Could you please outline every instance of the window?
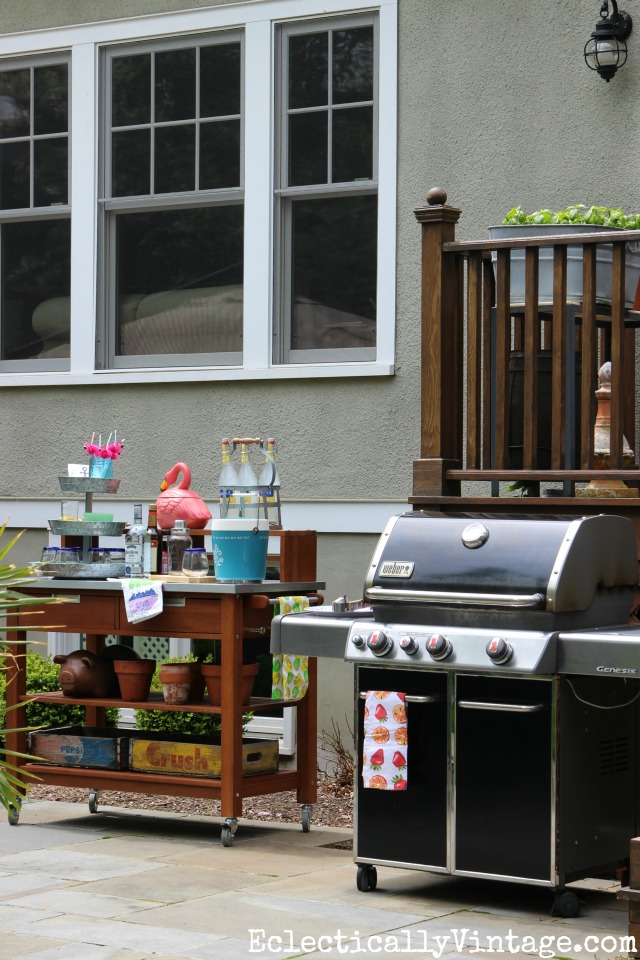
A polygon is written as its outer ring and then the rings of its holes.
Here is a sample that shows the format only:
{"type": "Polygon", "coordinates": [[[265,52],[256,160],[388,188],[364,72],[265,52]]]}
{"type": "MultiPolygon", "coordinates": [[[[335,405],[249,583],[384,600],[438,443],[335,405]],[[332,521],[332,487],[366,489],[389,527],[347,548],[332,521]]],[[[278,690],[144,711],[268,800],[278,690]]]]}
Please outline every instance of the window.
{"type": "Polygon", "coordinates": [[[277,193],[278,220],[283,256],[277,266],[279,304],[275,362],[294,362],[336,359],[376,359],[377,229],[377,120],[376,19],[355,17],[323,24],[296,24],[282,29],[280,48],[280,109],[281,123],[279,177],[277,193]]]}
{"type": "Polygon", "coordinates": [[[244,211],[242,201],[242,47],[240,37],[224,34],[213,37],[108,51],[105,83],[109,93],[105,137],[104,203],[106,300],[104,350],[97,361],[107,367],[240,363],[242,358],[244,211]]]}
{"type": "Polygon", "coordinates": [[[67,369],[70,350],[70,332],[68,311],[58,309],[49,314],[43,305],[66,303],[70,290],[70,222],[68,176],[69,136],[68,63],[42,59],[15,61],[0,66],[0,371],[21,370],[34,359],[47,369],[67,369]]]}
{"type": "Polygon", "coordinates": [[[239,1],[5,35],[0,63],[0,386],[263,380],[342,376],[384,376],[393,372],[395,335],[397,0],[330,0],[239,1]]]}

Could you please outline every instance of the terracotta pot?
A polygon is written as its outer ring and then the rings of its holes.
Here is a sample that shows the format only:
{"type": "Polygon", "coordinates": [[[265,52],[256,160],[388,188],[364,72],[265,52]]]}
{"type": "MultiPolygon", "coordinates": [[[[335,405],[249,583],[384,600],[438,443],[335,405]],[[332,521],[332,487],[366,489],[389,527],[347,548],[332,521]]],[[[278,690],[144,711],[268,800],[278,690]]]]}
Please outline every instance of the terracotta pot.
{"type": "Polygon", "coordinates": [[[117,677],[121,696],[123,700],[134,702],[144,701],[148,699],[152,678],[155,671],[156,661],[147,659],[137,660],[115,660],[113,664],[117,677]]]}
{"type": "Polygon", "coordinates": [[[187,703],[190,693],[192,672],[190,663],[177,663],[175,664],[162,664],[159,670],[159,678],[162,685],[164,699],[166,703],[177,704],[187,703]]]}
{"type": "MultiPolygon", "coordinates": [[[[203,663],[201,665],[201,671],[206,684],[207,692],[210,703],[217,705],[221,705],[221,688],[222,682],[221,669],[220,665],[203,663]]],[[[244,664],[242,667],[242,679],[241,683],[242,701],[243,705],[249,704],[254,681],[259,666],[255,664],[244,664]]]]}
{"type": "Polygon", "coordinates": [[[193,702],[199,702],[204,699],[205,685],[205,680],[201,671],[201,662],[193,662],[188,665],[191,667],[191,684],[189,700],[193,702]]]}

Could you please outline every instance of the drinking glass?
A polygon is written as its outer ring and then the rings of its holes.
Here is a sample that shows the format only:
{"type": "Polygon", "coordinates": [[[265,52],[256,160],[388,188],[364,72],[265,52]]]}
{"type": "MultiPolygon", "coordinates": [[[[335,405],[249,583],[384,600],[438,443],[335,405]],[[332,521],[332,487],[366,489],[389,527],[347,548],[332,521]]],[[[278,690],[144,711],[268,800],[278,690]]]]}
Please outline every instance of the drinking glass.
{"type": "Polygon", "coordinates": [[[80,513],[80,501],[68,500],[70,501],[61,501],[61,511],[59,519],[69,521],[77,521],[80,513]]]}
{"type": "Polygon", "coordinates": [[[208,575],[209,566],[207,554],[205,548],[187,548],[184,552],[182,564],[182,571],[184,575],[190,578],[202,578],[208,575]]]}
{"type": "Polygon", "coordinates": [[[42,563],[56,562],[58,558],[58,554],[59,548],[55,546],[45,546],[42,551],[41,560],[42,563]]]}

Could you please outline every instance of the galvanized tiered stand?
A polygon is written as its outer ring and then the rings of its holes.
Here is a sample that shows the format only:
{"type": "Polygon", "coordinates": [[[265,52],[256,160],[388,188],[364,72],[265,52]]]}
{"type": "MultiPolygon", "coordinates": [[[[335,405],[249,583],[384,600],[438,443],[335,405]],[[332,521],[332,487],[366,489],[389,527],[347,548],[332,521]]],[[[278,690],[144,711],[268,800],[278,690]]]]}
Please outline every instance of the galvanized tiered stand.
{"type": "MultiPolygon", "coordinates": [[[[125,564],[116,562],[107,564],[90,562],[90,554],[95,538],[102,536],[122,536],[126,523],[118,521],[95,521],[52,519],[48,521],[51,532],[64,538],[75,537],[82,538],[82,561],[78,563],[68,563],[50,562],[42,564],[40,569],[43,575],[64,579],[102,579],[108,577],[123,577],[125,573],[125,564]]],[[[78,495],[83,493],[85,500],[85,513],[92,513],[93,494],[112,495],[116,494],[120,483],[119,479],[95,477],[78,477],[60,476],[59,480],[61,491],[65,494],[78,495]]]]}

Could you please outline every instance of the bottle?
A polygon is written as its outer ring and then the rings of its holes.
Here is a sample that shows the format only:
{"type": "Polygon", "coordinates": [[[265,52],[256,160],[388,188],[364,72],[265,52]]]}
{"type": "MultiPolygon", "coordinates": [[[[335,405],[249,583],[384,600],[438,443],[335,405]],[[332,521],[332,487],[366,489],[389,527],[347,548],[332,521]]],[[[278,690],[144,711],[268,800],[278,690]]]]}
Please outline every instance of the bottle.
{"type": "Polygon", "coordinates": [[[260,495],[266,501],[267,515],[272,526],[280,526],[279,503],[280,477],[275,459],[276,447],[276,442],[275,438],[268,438],[267,443],[267,452],[272,460],[266,458],[264,466],[259,477],[260,495]]]}
{"type": "Polygon", "coordinates": [[[149,569],[144,572],[154,574],[158,573],[158,558],[159,536],[157,526],[157,504],[150,504],[148,512],[148,524],[145,539],[145,560],[146,558],[146,547],[148,542],[149,569]]]}
{"type": "Polygon", "coordinates": [[[225,437],[222,441],[222,468],[219,477],[218,488],[219,486],[219,497],[220,517],[224,518],[237,512],[237,502],[235,494],[239,483],[237,471],[231,461],[231,457],[229,447],[229,440],[225,437]]]}
{"type": "Polygon", "coordinates": [[[142,518],[142,503],[135,503],[133,523],[129,527],[125,534],[125,575],[133,577],[143,576],[144,571],[144,538],[146,530],[142,518]]]}
{"type": "Polygon", "coordinates": [[[183,557],[185,549],[190,548],[192,544],[192,539],[188,532],[185,521],[181,519],[176,519],[172,530],[167,539],[168,561],[168,574],[182,574],[183,557]]]}
{"type": "Polygon", "coordinates": [[[253,515],[258,499],[258,481],[254,470],[250,462],[248,453],[245,444],[241,444],[241,465],[238,475],[240,490],[240,508],[239,512],[240,516],[253,515]]]}

